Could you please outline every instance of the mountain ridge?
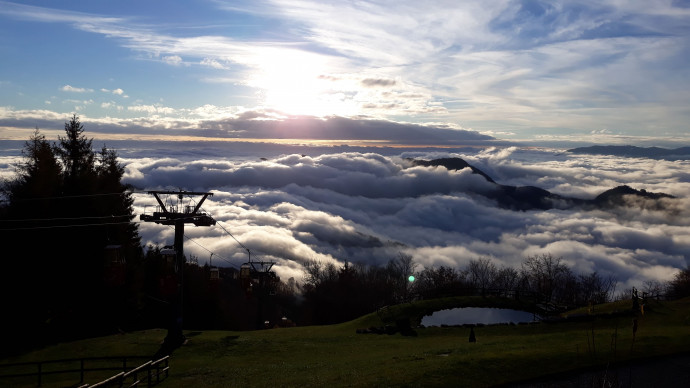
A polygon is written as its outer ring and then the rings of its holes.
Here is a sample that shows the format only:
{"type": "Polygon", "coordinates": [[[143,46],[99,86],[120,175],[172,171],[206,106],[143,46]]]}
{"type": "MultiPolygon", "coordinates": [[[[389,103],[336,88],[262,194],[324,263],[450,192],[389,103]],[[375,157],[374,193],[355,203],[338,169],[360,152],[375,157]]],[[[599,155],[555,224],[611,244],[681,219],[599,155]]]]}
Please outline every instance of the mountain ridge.
{"type": "Polygon", "coordinates": [[[564,209],[576,207],[609,209],[613,207],[631,206],[631,202],[626,200],[627,196],[633,196],[639,199],[657,201],[657,208],[663,209],[663,205],[658,201],[663,198],[676,198],[670,194],[649,192],[643,189],[638,190],[626,185],[622,185],[606,190],[593,199],[585,199],[563,196],[535,186],[515,186],[499,184],[483,171],[460,158],[442,158],[430,160],[408,159],[414,166],[442,166],[450,170],[461,170],[465,168],[470,168],[474,174],[482,176],[490,183],[495,185],[494,190],[475,193],[496,201],[499,207],[520,211],[535,210],[564,209]]]}
{"type": "Polygon", "coordinates": [[[690,147],[682,147],[671,149],[656,147],[641,147],[629,145],[594,145],[596,146],[581,147],[570,149],[566,152],[577,154],[605,155],[616,156],[631,157],[672,160],[686,160],[690,159],[690,147]]]}

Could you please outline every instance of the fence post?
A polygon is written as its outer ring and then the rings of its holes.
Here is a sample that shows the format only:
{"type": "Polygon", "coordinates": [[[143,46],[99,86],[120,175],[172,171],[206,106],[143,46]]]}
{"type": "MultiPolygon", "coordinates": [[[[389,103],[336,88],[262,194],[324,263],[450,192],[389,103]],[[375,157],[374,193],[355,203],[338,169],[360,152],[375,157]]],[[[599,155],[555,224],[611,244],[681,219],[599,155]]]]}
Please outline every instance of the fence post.
{"type": "Polygon", "coordinates": [[[40,362],[36,365],[38,365],[38,386],[40,387],[42,384],[42,363],[40,362]]]}
{"type": "Polygon", "coordinates": [[[80,383],[83,383],[84,381],[84,358],[80,359],[80,383]]]}

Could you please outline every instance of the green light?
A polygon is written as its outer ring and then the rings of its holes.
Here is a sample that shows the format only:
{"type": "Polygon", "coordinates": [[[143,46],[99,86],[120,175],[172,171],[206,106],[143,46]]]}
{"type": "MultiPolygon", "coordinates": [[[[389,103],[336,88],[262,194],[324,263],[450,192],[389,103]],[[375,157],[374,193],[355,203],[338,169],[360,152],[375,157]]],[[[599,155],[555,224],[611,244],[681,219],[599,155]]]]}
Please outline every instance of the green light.
{"type": "Polygon", "coordinates": [[[415,278],[414,275],[410,275],[408,278],[409,283],[410,282],[414,282],[415,278]]]}

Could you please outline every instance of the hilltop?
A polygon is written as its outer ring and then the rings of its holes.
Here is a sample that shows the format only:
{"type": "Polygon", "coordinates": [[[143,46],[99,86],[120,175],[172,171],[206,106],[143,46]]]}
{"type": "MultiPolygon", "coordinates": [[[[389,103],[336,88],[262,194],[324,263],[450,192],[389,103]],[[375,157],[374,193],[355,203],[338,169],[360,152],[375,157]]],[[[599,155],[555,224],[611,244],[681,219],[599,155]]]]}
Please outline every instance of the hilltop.
{"type": "MultiPolygon", "coordinates": [[[[415,328],[418,336],[356,334],[356,328],[384,324],[377,312],[342,324],[240,332],[222,331],[187,331],[189,343],[175,351],[170,362],[170,376],[164,383],[166,387],[202,386],[207,387],[236,386],[260,387],[287,386],[313,387],[328,386],[454,386],[485,387],[533,381],[538,378],[555,379],[586,371],[600,383],[604,375],[624,381],[630,377],[638,381],[642,373],[630,363],[687,352],[690,344],[687,334],[690,298],[670,302],[650,301],[644,315],[637,317],[639,323],[634,340],[629,300],[593,306],[587,320],[567,320],[557,323],[475,326],[476,343],[468,343],[469,327],[441,327],[415,328]],[[622,372],[612,373],[613,366],[618,366],[622,372]]],[[[148,330],[60,344],[2,361],[4,363],[99,355],[145,354],[154,351],[165,334],[163,330],[148,330]]],[[[396,316],[415,316],[431,306],[447,308],[468,303],[467,298],[450,298],[409,303],[391,307],[396,316]]],[[[669,375],[646,372],[644,377],[650,378],[660,386],[673,381],[669,375]]],[[[70,385],[70,380],[52,384],[59,376],[48,376],[45,386],[70,385]]],[[[99,381],[87,375],[85,382],[99,381]]],[[[575,310],[571,315],[583,315],[575,310]]],[[[71,376],[61,375],[64,380],[71,376]]]]}

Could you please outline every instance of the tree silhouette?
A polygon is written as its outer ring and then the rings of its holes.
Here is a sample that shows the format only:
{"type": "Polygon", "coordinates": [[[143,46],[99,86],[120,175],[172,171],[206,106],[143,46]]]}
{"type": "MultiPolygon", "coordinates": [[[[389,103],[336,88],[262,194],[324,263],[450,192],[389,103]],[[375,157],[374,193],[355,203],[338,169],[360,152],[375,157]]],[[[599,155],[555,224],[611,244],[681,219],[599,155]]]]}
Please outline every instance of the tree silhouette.
{"type": "Polygon", "coordinates": [[[64,165],[64,179],[66,188],[68,193],[78,193],[81,191],[87,190],[95,177],[95,154],[92,148],[92,140],[87,138],[84,134],[83,127],[75,113],[69,121],[65,123],[65,137],[58,136],[59,144],[58,153],[64,165]]]}
{"type": "Polygon", "coordinates": [[[684,297],[690,296],[690,266],[680,270],[674,275],[674,279],[669,283],[669,291],[673,297],[679,298],[684,297]]]}
{"type": "Polygon", "coordinates": [[[22,149],[23,161],[15,165],[16,176],[11,180],[4,182],[2,189],[4,195],[13,206],[9,206],[5,210],[7,218],[12,219],[22,218],[29,219],[38,217],[53,205],[52,197],[59,196],[62,190],[62,168],[56,156],[54,148],[37,129],[36,129],[22,149]],[[29,200],[39,200],[31,202],[29,200]]]}
{"type": "Polygon", "coordinates": [[[30,345],[31,341],[52,341],[102,333],[105,328],[114,326],[102,313],[111,303],[103,276],[105,247],[109,244],[119,244],[131,258],[136,260],[141,251],[137,225],[130,222],[133,218],[132,198],[127,186],[120,183],[125,170],[118,161],[117,153],[104,147],[98,155],[91,149],[92,141],[85,136],[83,125],[75,114],[65,125],[65,137],[59,136],[57,145],[49,143],[37,128],[22,149],[23,160],[16,166],[16,175],[11,179],[3,182],[2,191],[6,199],[0,209],[0,231],[7,243],[3,250],[4,266],[0,280],[0,291],[6,318],[1,324],[11,333],[28,333],[23,345],[30,345]]]}

